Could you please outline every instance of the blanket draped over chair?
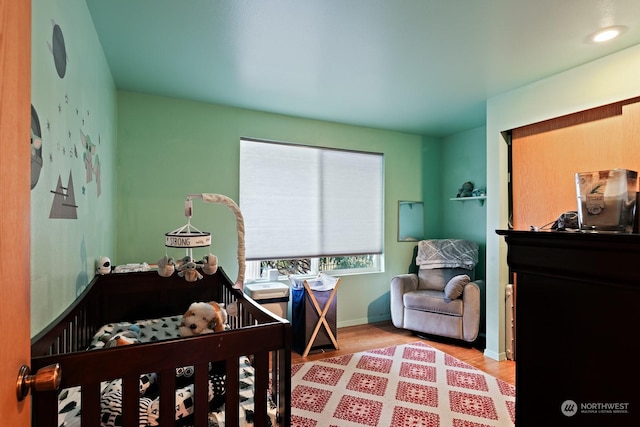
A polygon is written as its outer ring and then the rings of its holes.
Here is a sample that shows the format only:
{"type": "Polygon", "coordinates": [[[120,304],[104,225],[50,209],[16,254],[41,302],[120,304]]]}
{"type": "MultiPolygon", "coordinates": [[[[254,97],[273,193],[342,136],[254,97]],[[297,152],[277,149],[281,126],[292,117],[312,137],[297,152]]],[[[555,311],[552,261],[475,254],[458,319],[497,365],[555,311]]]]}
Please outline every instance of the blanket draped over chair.
{"type": "Polygon", "coordinates": [[[423,240],[418,243],[418,250],[416,258],[416,263],[420,269],[453,268],[464,268],[470,270],[474,268],[478,261],[478,243],[459,239],[436,239],[434,240],[423,240]]]}

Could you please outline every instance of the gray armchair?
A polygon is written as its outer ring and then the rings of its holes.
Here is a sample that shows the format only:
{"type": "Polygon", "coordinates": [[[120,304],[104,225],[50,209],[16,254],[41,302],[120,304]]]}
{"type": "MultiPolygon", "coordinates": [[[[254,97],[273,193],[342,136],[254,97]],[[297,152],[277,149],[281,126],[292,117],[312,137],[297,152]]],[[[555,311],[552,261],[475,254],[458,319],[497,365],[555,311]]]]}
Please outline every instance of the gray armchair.
{"type": "Polygon", "coordinates": [[[484,281],[474,279],[474,269],[455,267],[421,269],[416,266],[415,261],[418,250],[418,245],[414,251],[414,262],[409,268],[410,273],[398,275],[392,278],[390,288],[391,319],[395,327],[409,330],[419,334],[428,334],[472,342],[477,339],[479,332],[484,330],[484,300],[485,296],[484,281]]]}

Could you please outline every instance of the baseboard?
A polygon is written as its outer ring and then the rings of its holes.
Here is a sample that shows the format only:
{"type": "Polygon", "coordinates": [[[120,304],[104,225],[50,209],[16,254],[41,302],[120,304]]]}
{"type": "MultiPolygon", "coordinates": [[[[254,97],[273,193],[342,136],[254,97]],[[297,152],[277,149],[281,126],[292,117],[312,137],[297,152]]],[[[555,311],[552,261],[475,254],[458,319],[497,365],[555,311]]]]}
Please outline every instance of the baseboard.
{"type": "Polygon", "coordinates": [[[352,319],[348,321],[337,321],[337,327],[340,328],[342,327],[357,326],[365,324],[376,323],[383,322],[391,320],[390,314],[386,315],[371,317],[356,319],[352,319]]]}
{"type": "Polygon", "coordinates": [[[505,352],[497,353],[489,350],[485,348],[484,353],[484,355],[494,360],[498,361],[502,361],[507,360],[506,354],[505,352]]]}

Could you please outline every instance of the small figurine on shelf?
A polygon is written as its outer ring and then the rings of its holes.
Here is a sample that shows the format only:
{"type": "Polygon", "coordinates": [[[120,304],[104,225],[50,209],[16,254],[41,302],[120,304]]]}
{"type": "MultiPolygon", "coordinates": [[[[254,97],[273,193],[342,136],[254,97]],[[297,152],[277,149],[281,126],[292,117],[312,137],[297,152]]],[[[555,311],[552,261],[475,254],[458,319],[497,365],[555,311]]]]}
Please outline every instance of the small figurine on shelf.
{"type": "Polygon", "coordinates": [[[471,197],[474,189],[474,184],[471,182],[466,182],[464,183],[463,183],[461,188],[459,189],[456,197],[460,198],[461,197],[471,197]]]}
{"type": "Polygon", "coordinates": [[[475,197],[480,197],[485,196],[485,192],[484,189],[478,188],[474,188],[472,192],[472,196],[475,197]]]}

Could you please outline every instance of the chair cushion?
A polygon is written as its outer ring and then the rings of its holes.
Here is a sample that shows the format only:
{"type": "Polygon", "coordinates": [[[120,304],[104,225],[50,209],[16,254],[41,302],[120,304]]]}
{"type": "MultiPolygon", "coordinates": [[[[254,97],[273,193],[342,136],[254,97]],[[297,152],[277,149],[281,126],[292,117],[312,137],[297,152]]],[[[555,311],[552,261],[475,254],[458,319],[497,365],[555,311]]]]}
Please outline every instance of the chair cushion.
{"type": "Polygon", "coordinates": [[[418,271],[419,283],[419,289],[443,291],[448,282],[454,277],[456,276],[465,274],[471,276],[474,272],[463,268],[440,268],[438,269],[421,269],[418,271]]]}
{"type": "Polygon", "coordinates": [[[470,281],[470,276],[466,275],[459,275],[452,278],[447,284],[444,289],[444,293],[447,298],[452,300],[458,298],[462,295],[464,288],[470,281]]]}
{"type": "Polygon", "coordinates": [[[403,302],[405,309],[432,312],[442,314],[457,316],[463,316],[463,303],[461,299],[447,299],[443,291],[425,290],[418,290],[416,291],[409,292],[403,295],[403,302]]]}

